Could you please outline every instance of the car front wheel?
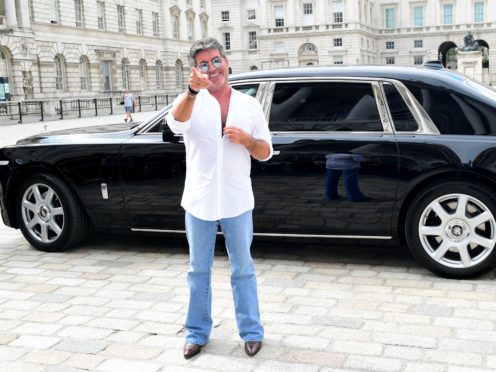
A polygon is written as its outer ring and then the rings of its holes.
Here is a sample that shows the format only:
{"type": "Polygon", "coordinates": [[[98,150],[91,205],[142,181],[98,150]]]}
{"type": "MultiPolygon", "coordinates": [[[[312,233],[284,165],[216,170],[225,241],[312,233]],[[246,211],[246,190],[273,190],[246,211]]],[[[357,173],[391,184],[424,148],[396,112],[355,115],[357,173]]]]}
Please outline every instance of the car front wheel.
{"type": "Polygon", "coordinates": [[[22,233],[32,246],[39,250],[52,252],[67,249],[84,238],[87,230],[87,224],[86,217],[74,192],[59,178],[49,174],[38,174],[27,179],[21,184],[17,194],[17,216],[22,233]]]}
{"type": "Polygon", "coordinates": [[[408,210],[406,221],[406,236],[409,248],[418,261],[425,265],[429,270],[445,276],[456,277],[465,277],[481,273],[490,268],[495,258],[496,230],[496,205],[490,196],[490,191],[483,186],[474,183],[458,181],[435,184],[422,191],[413,201],[408,210]]]}

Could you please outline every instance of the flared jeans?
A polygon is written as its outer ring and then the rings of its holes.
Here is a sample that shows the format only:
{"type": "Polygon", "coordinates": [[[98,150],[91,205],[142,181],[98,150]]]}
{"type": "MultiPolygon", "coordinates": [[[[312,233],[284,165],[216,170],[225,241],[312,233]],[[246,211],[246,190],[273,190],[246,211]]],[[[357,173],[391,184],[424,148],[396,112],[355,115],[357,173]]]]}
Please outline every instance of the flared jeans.
{"type": "Polygon", "coordinates": [[[231,284],[237,324],[240,337],[245,341],[261,341],[265,333],[260,319],[259,304],[257,289],[256,274],[250,250],[253,234],[252,210],[235,217],[222,219],[218,221],[207,221],[199,219],[187,212],[185,218],[187,236],[190,253],[190,264],[187,277],[190,294],[189,303],[185,326],[187,333],[185,342],[203,345],[209,341],[212,325],[212,303],[211,272],[214,256],[216,236],[219,224],[224,236],[231,267],[231,284]]]}

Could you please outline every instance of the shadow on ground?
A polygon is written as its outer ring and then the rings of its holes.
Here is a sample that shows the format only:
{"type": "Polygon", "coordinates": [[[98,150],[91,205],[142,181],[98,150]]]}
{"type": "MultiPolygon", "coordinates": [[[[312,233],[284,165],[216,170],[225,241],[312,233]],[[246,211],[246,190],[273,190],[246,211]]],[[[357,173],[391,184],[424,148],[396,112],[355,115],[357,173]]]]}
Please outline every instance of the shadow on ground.
{"type": "MultiPolygon", "coordinates": [[[[256,259],[267,259],[284,260],[290,264],[308,262],[323,264],[330,263],[340,263],[350,265],[386,266],[399,269],[409,268],[423,270],[412,256],[406,246],[389,242],[366,241],[360,240],[347,240],[343,241],[311,239],[295,239],[255,237],[252,246],[252,256],[256,259]]],[[[132,251],[175,254],[188,254],[188,248],[187,241],[184,235],[131,235],[91,234],[87,240],[74,249],[79,251],[97,249],[117,251],[133,250],[132,251]]],[[[223,237],[219,235],[216,246],[216,255],[226,255],[223,237]]]]}

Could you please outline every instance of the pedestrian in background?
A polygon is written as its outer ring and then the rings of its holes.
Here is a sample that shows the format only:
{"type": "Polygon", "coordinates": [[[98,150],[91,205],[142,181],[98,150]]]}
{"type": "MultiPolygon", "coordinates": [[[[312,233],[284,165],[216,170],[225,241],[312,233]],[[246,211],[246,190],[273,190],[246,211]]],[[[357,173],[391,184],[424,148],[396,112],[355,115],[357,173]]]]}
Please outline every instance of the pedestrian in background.
{"type": "Polygon", "coordinates": [[[271,137],[262,108],[256,99],[231,88],[228,82],[229,63],[223,47],[216,39],[207,38],[193,42],[189,55],[192,65],[188,89],[177,97],[166,121],[174,133],[182,133],[186,149],[187,170],[184,191],[181,204],[185,210],[185,223],[190,252],[190,265],[188,273],[188,282],[190,294],[188,310],[185,325],[187,332],[183,353],[185,358],[189,359],[198,354],[209,339],[213,322],[211,307],[212,294],[211,285],[211,270],[214,257],[216,235],[219,225],[224,236],[231,266],[231,284],[239,335],[245,342],[244,348],[247,355],[253,356],[261,349],[264,332],[260,317],[255,268],[250,251],[253,235],[252,210],[254,206],[254,198],[250,179],[251,157],[260,160],[268,160],[272,155],[271,137]]]}
{"type": "Polygon", "coordinates": [[[126,114],[126,116],[124,119],[125,122],[133,122],[132,113],[134,112],[134,108],[136,103],[134,96],[130,93],[128,89],[123,89],[122,93],[123,93],[122,97],[121,98],[121,103],[123,102],[126,114]]]}

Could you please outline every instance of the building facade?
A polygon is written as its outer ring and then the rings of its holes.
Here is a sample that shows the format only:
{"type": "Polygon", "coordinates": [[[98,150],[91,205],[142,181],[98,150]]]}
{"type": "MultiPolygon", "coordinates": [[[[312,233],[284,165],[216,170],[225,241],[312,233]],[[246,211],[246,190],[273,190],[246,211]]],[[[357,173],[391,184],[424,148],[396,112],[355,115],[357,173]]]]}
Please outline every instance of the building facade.
{"type": "Polygon", "coordinates": [[[228,50],[233,73],[255,69],[267,69],[308,65],[371,64],[390,64],[413,65],[440,58],[445,66],[456,69],[456,55],[464,44],[464,37],[470,30],[482,49],[482,60],[486,82],[494,82],[496,70],[496,53],[490,54],[491,46],[496,45],[496,1],[492,0],[242,0],[235,2],[227,0],[217,0],[210,5],[212,33],[223,42],[228,50]]]}
{"type": "Polygon", "coordinates": [[[257,69],[268,69],[309,65],[370,64],[389,64],[412,65],[439,58],[449,68],[457,68],[457,55],[464,42],[464,37],[470,30],[482,50],[483,81],[496,84],[496,53],[490,53],[496,42],[496,1],[492,0],[184,0],[0,0],[0,100],[56,99],[116,95],[125,87],[137,94],[175,94],[185,88],[189,73],[188,51],[192,41],[206,35],[215,36],[225,45],[234,73],[257,69]]]}
{"type": "Polygon", "coordinates": [[[0,0],[0,100],[57,99],[80,97],[91,97],[117,94],[125,87],[138,94],[174,94],[184,89],[184,82],[189,70],[188,51],[192,40],[208,34],[209,17],[205,0],[0,0]]]}

